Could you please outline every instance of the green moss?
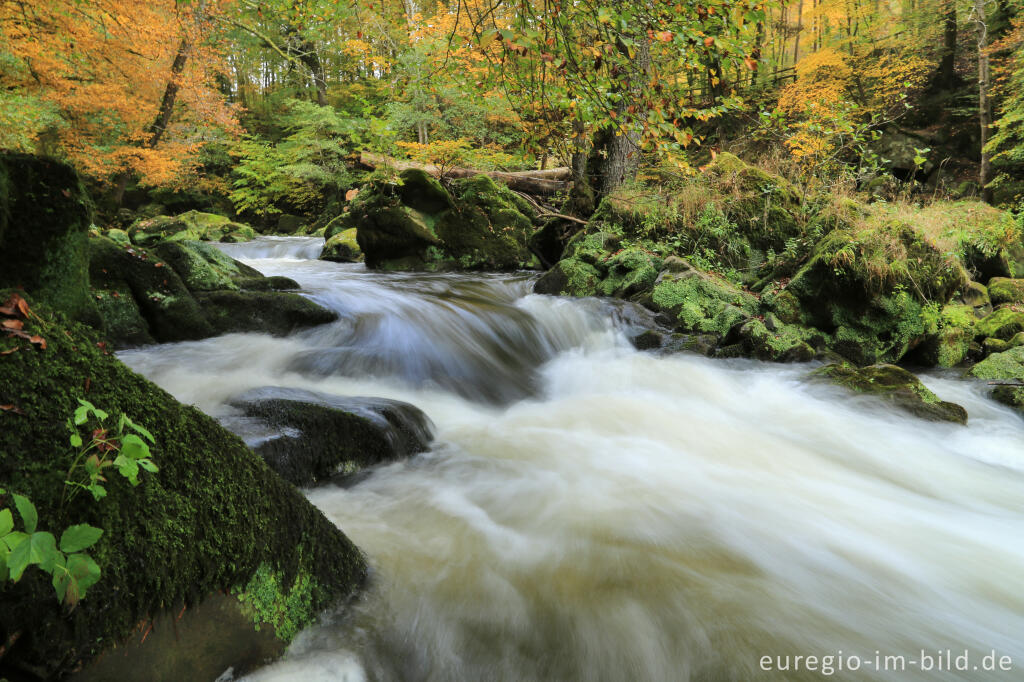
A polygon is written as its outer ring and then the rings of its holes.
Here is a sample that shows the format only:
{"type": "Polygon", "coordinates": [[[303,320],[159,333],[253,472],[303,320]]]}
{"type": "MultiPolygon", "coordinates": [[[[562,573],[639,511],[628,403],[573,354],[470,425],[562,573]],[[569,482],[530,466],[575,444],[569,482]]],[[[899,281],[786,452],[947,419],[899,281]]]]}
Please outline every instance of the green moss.
{"type": "MultiPolygon", "coordinates": [[[[262,626],[268,624],[273,626],[278,637],[283,640],[289,641],[310,622],[309,614],[313,612],[315,595],[322,590],[317,584],[315,579],[307,574],[296,575],[289,586],[283,573],[268,563],[262,563],[257,569],[248,583],[243,588],[237,588],[233,591],[243,604],[243,609],[252,619],[257,631],[262,626]]],[[[301,557],[304,548],[299,547],[297,552],[301,557]]]]}
{"type": "Polygon", "coordinates": [[[4,224],[0,232],[0,287],[22,287],[39,299],[77,320],[99,325],[100,319],[88,286],[88,232],[92,219],[92,204],[75,171],[69,166],[57,161],[22,154],[4,153],[0,155],[0,175],[3,192],[0,196],[0,218],[4,224]]]}
{"type": "Polygon", "coordinates": [[[278,335],[285,335],[299,328],[332,322],[337,319],[337,314],[298,294],[281,292],[243,291],[218,291],[196,292],[196,300],[202,305],[206,319],[216,334],[235,332],[261,332],[278,335]]]}
{"type": "Polygon", "coordinates": [[[123,283],[116,283],[114,289],[100,290],[93,290],[97,302],[97,306],[104,323],[103,330],[108,339],[116,340],[117,346],[146,345],[154,342],[147,323],[134,299],[129,287],[123,283]]]}
{"type": "Polygon", "coordinates": [[[638,248],[630,248],[622,251],[609,258],[606,263],[607,273],[598,288],[600,295],[626,298],[652,289],[662,264],[662,260],[656,256],[638,248]]]}
{"type": "Polygon", "coordinates": [[[990,280],[988,285],[988,289],[992,303],[996,305],[1005,304],[1013,304],[1024,305],[1024,279],[1016,279],[995,277],[990,280]]]}
{"type": "Polygon", "coordinates": [[[1009,339],[1019,332],[1024,331],[1024,311],[1020,310],[1013,306],[1005,306],[997,309],[987,316],[978,321],[976,325],[976,333],[979,338],[991,337],[1005,340],[1009,339]]]}
{"type": "Polygon", "coordinates": [[[436,214],[454,207],[452,198],[436,178],[422,170],[416,169],[409,169],[400,174],[401,183],[398,187],[398,194],[402,203],[422,213],[429,214],[436,214]]]}
{"type": "Polygon", "coordinates": [[[336,233],[326,241],[319,258],[323,260],[338,262],[356,262],[364,258],[358,244],[356,227],[344,231],[336,233]]]}
{"type": "Polygon", "coordinates": [[[143,246],[151,246],[162,241],[219,241],[229,235],[235,234],[240,238],[251,239],[255,237],[255,231],[251,226],[231,221],[228,217],[193,210],[176,216],[167,216],[161,215],[138,221],[129,228],[128,233],[134,243],[143,246]]]}
{"type": "Polygon", "coordinates": [[[227,271],[210,262],[197,250],[190,246],[198,242],[162,242],[153,247],[153,252],[171,266],[182,279],[189,290],[193,292],[220,290],[224,289],[237,290],[238,286],[227,271]]]}
{"type": "Polygon", "coordinates": [[[19,633],[18,645],[7,652],[4,665],[42,670],[45,677],[56,678],[136,631],[140,622],[165,611],[175,613],[213,593],[253,584],[253,577],[266,565],[275,581],[263,590],[266,602],[286,604],[279,637],[289,635],[327,608],[342,602],[365,580],[365,565],[357,549],[294,488],[284,482],[234,436],[196,409],[183,405],[103,351],[95,334],[30,301],[37,316],[26,322],[26,329],[47,339],[46,350],[27,348],[0,358],[0,398],[25,412],[0,412],[0,478],[7,488],[29,495],[51,529],[86,522],[105,530],[93,554],[104,575],[75,610],[68,612],[55,599],[50,581],[37,571],[0,590],[0,640],[19,633]],[[134,488],[117,476],[108,482],[108,497],[98,503],[81,494],[68,505],[60,505],[64,476],[73,455],[64,422],[83,397],[116,416],[122,413],[148,428],[157,439],[152,455],[161,469],[134,488]]]}
{"type": "Polygon", "coordinates": [[[984,360],[974,365],[968,373],[970,376],[981,379],[992,380],[1019,379],[1024,380],[1024,346],[1018,346],[1005,351],[991,355],[984,360]]]}
{"type": "Polygon", "coordinates": [[[749,357],[765,361],[782,362],[807,362],[814,358],[815,350],[811,343],[821,344],[824,340],[821,334],[796,325],[783,324],[769,314],[764,321],[753,317],[736,330],[736,339],[728,338],[724,341],[729,345],[722,349],[726,355],[734,352],[736,356],[749,357]]]}
{"type": "Polygon", "coordinates": [[[967,424],[967,414],[963,407],[956,404],[943,401],[920,382],[915,375],[895,365],[881,364],[860,368],[847,364],[831,364],[812,373],[813,377],[827,380],[855,392],[876,396],[913,415],[932,421],[948,421],[967,424]]]}
{"type": "Polygon", "coordinates": [[[690,271],[677,274],[665,273],[653,290],[652,303],[660,310],[670,315],[675,321],[676,328],[682,331],[714,333],[723,336],[736,324],[756,314],[758,305],[754,297],[723,280],[695,271],[690,271]]]}
{"type": "Polygon", "coordinates": [[[567,258],[560,261],[537,282],[534,289],[536,293],[558,295],[562,294],[580,297],[593,296],[597,295],[597,288],[601,279],[601,274],[591,265],[575,258],[567,258]]]}

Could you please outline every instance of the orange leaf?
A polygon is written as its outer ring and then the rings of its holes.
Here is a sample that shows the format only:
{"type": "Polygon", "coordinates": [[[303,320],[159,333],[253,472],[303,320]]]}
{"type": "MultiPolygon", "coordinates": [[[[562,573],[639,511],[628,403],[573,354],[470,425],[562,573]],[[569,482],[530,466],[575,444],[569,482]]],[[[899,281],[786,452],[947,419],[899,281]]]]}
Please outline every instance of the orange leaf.
{"type": "Polygon", "coordinates": [[[47,347],[47,343],[45,339],[41,336],[37,335],[31,335],[28,340],[33,344],[38,346],[44,351],[47,347]]]}
{"type": "Polygon", "coordinates": [[[24,324],[21,320],[13,319],[7,319],[0,322],[0,326],[1,326],[7,329],[12,329],[19,330],[23,329],[24,324]]]}

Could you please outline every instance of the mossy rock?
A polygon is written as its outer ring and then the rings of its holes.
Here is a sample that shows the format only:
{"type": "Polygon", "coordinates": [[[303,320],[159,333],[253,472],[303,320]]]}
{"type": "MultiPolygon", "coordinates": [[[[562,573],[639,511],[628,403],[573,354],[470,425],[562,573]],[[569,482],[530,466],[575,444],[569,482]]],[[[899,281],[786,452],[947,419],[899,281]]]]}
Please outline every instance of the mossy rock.
{"type": "Polygon", "coordinates": [[[802,327],[782,323],[770,313],[764,319],[752,318],[733,328],[722,341],[723,348],[720,352],[721,356],[747,357],[764,361],[779,362],[807,362],[815,358],[816,351],[814,345],[824,345],[824,337],[819,333],[802,327]]]}
{"type": "Polygon", "coordinates": [[[983,317],[991,313],[993,309],[992,302],[986,286],[972,280],[965,285],[957,300],[963,304],[971,306],[976,317],[983,317]]]}
{"type": "Polygon", "coordinates": [[[801,202],[800,195],[794,186],[783,178],[746,163],[731,153],[721,153],[706,167],[704,172],[713,187],[725,197],[723,211],[730,220],[735,222],[752,246],[761,249],[783,250],[787,239],[799,236],[802,232],[797,215],[801,202]]]}
{"type": "Polygon", "coordinates": [[[971,344],[975,336],[974,326],[977,320],[973,307],[965,304],[950,303],[943,307],[937,315],[931,308],[924,311],[925,337],[914,353],[914,358],[923,365],[949,368],[959,365],[966,361],[970,354],[971,344]]]}
{"type": "Polygon", "coordinates": [[[757,314],[758,302],[753,296],[725,280],[694,270],[677,273],[662,272],[653,288],[651,304],[654,309],[667,315],[676,329],[685,332],[713,333],[723,337],[737,324],[757,314]]]}
{"type": "Polygon", "coordinates": [[[990,380],[1024,380],[1024,346],[1016,346],[1005,351],[993,354],[975,365],[969,370],[968,375],[975,378],[990,380]]]}
{"type": "Polygon", "coordinates": [[[289,235],[301,233],[307,222],[303,217],[290,214],[282,214],[278,216],[275,233],[289,235]]]}
{"type": "Polygon", "coordinates": [[[423,170],[417,169],[407,169],[400,174],[400,184],[398,188],[398,194],[402,203],[422,213],[429,214],[438,214],[455,206],[451,196],[438,180],[423,170]]]}
{"type": "Polygon", "coordinates": [[[598,292],[605,297],[627,298],[652,290],[662,265],[662,259],[653,254],[638,248],[629,248],[615,254],[605,262],[607,274],[598,287],[598,292]]]}
{"type": "Polygon", "coordinates": [[[1024,305],[1024,279],[1018,279],[995,277],[990,280],[988,286],[988,291],[993,305],[1008,304],[1024,305]]]}
{"type": "Polygon", "coordinates": [[[114,228],[104,231],[102,235],[120,245],[126,247],[131,245],[131,240],[129,235],[125,230],[114,228]]]}
{"type": "Polygon", "coordinates": [[[1018,333],[1024,330],[1024,309],[1014,306],[1003,306],[977,322],[975,329],[977,338],[985,338],[990,337],[999,339],[1008,340],[1018,333]]]}
{"type": "Polygon", "coordinates": [[[337,313],[322,307],[310,300],[297,294],[284,292],[238,291],[220,290],[207,292],[197,292],[195,296],[215,334],[242,332],[262,332],[280,336],[286,335],[297,329],[337,321],[337,313]]]}
{"type": "MultiPolygon", "coordinates": [[[[27,495],[39,509],[40,529],[59,532],[73,523],[88,523],[105,531],[90,553],[103,573],[76,608],[68,610],[56,600],[50,577],[31,567],[18,584],[6,583],[0,591],[0,641],[16,642],[4,652],[4,668],[34,671],[39,678],[57,679],[134,635],[142,623],[201,603],[212,595],[235,594],[256,626],[263,626],[285,642],[322,612],[345,602],[365,581],[366,565],[358,549],[294,488],[274,473],[237,438],[197,409],[183,405],[103,350],[99,336],[30,299],[35,315],[25,321],[25,329],[48,340],[44,350],[12,338],[0,342],[5,350],[19,344],[20,351],[0,356],[0,401],[19,409],[0,412],[0,479],[6,489],[27,495]],[[106,497],[98,502],[83,493],[66,502],[64,482],[76,453],[69,445],[67,420],[83,398],[108,412],[115,423],[123,413],[154,435],[153,458],[160,471],[142,476],[138,487],[119,476],[108,476],[106,497]]],[[[188,679],[183,668],[166,672],[166,679],[188,679]]],[[[227,664],[246,655],[238,650],[228,653],[227,664]]],[[[192,654],[183,650],[177,658],[186,662],[192,654]]]]}
{"type": "Polygon", "coordinates": [[[881,364],[860,368],[847,364],[830,364],[811,373],[814,378],[827,380],[857,393],[875,396],[908,413],[929,421],[947,421],[966,425],[968,416],[966,410],[960,405],[943,401],[920,382],[915,375],[895,365],[881,364]]]}
{"type": "Polygon", "coordinates": [[[114,341],[114,345],[120,348],[152,344],[155,340],[150,333],[148,325],[126,282],[111,282],[112,289],[92,289],[103,324],[104,336],[114,341]]]}
{"type": "MultiPolygon", "coordinates": [[[[105,238],[89,239],[90,259],[90,274],[93,290],[130,292],[146,324],[151,337],[161,342],[201,339],[214,335],[214,331],[193,296],[177,273],[157,257],[139,247],[123,247],[105,238]]],[[[117,345],[133,345],[132,336],[125,338],[114,335],[119,327],[115,326],[107,330],[108,337],[117,345]]]]}
{"type": "Polygon", "coordinates": [[[534,292],[539,294],[566,295],[581,297],[593,296],[597,295],[597,288],[601,281],[601,274],[592,265],[575,258],[564,258],[544,274],[534,285],[534,292]]]}
{"type": "Polygon", "coordinates": [[[0,287],[21,287],[41,301],[77,320],[96,325],[100,323],[99,314],[89,291],[88,276],[89,261],[87,237],[93,214],[92,204],[76,172],[69,166],[61,162],[24,154],[0,153],[0,287]]]}
{"type": "Polygon", "coordinates": [[[528,247],[528,241],[533,231],[532,210],[517,196],[505,187],[498,185],[487,176],[479,175],[454,182],[453,189],[455,196],[454,207],[444,211],[437,216],[435,231],[443,243],[442,251],[461,269],[511,270],[528,266],[533,257],[528,247]]]}
{"type": "Polygon", "coordinates": [[[620,249],[623,237],[614,233],[602,230],[596,231],[587,230],[579,233],[571,239],[566,246],[565,253],[565,258],[574,258],[593,266],[604,276],[608,270],[608,262],[612,255],[620,249]]]}
{"type": "Polygon", "coordinates": [[[240,277],[234,280],[241,289],[255,291],[287,291],[301,289],[300,285],[294,280],[290,278],[282,276],[260,276],[258,277],[240,277]]]}
{"type": "Polygon", "coordinates": [[[302,390],[269,387],[248,391],[229,402],[248,417],[257,419],[280,432],[277,437],[266,439],[255,446],[255,451],[284,479],[300,487],[325,482],[333,477],[350,475],[371,466],[404,458],[426,451],[433,437],[433,428],[429,419],[416,407],[407,403],[379,398],[339,397],[302,390]]]}
{"type": "Polygon", "coordinates": [[[319,257],[322,260],[345,263],[358,262],[364,258],[357,240],[357,231],[354,227],[335,234],[326,241],[319,257]]]}
{"type": "Polygon", "coordinates": [[[190,246],[193,242],[172,242],[166,241],[157,244],[152,248],[152,252],[173,268],[182,279],[189,290],[193,292],[221,290],[235,290],[239,288],[228,272],[207,260],[202,253],[190,246]]]}
{"type": "Polygon", "coordinates": [[[219,241],[232,234],[254,238],[256,233],[251,226],[235,222],[221,215],[192,210],[176,216],[167,216],[161,215],[138,221],[131,226],[128,231],[133,243],[142,246],[151,246],[163,241],[219,241]]]}

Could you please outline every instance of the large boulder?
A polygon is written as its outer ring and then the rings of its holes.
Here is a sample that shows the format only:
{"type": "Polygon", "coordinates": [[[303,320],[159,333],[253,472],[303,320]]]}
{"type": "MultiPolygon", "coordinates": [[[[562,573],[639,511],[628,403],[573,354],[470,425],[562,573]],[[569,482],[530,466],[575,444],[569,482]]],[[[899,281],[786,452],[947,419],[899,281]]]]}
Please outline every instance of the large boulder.
{"type": "Polygon", "coordinates": [[[992,392],[992,397],[999,402],[1018,409],[1024,412],[1024,344],[1013,347],[1003,352],[995,353],[973,366],[968,373],[971,377],[997,382],[992,392]]]}
{"type": "Polygon", "coordinates": [[[19,287],[74,319],[95,324],[100,320],[88,287],[89,262],[87,236],[92,219],[92,205],[76,172],[63,162],[23,154],[1,153],[0,158],[0,287],[19,287]]]}
{"type": "MultiPolygon", "coordinates": [[[[45,338],[45,347],[11,336],[0,338],[0,455],[0,480],[6,490],[28,496],[37,507],[39,529],[61,535],[61,530],[84,522],[104,531],[89,553],[102,573],[75,609],[68,609],[57,599],[49,574],[31,566],[19,582],[0,584],[0,640],[7,643],[3,657],[4,670],[32,671],[33,679],[58,679],[107,651],[106,659],[123,660],[132,677],[171,679],[212,679],[228,668],[259,665],[325,610],[343,604],[364,582],[367,568],[358,549],[292,486],[284,481],[234,435],[194,408],[178,403],[171,395],[134,373],[104,349],[94,332],[31,300],[33,315],[20,319],[28,333],[45,338]],[[103,424],[115,430],[123,415],[153,435],[152,460],[160,470],[142,473],[136,486],[112,470],[106,474],[106,497],[99,500],[64,483],[80,479],[85,470],[74,465],[79,449],[69,444],[69,420],[84,398],[110,414],[103,424]],[[202,636],[204,654],[180,648],[198,640],[187,631],[210,620],[190,616],[208,606],[219,614],[228,609],[230,617],[217,618],[216,637],[202,636]],[[182,635],[145,641],[154,624],[182,635]],[[149,667],[154,655],[162,659],[161,668],[149,667]],[[277,645],[267,647],[267,634],[277,645]]],[[[76,430],[87,440],[99,424],[94,417],[76,430]]],[[[12,507],[10,497],[0,496],[0,507],[12,507]]],[[[93,679],[125,679],[111,674],[93,679]]]]}
{"type": "Polygon", "coordinates": [[[333,236],[356,227],[358,245],[369,268],[394,270],[481,269],[509,270],[533,264],[533,258],[526,245],[533,228],[529,204],[483,175],[456,181],[452,184],[453,196],[437,180],[421,170],[407,170],[401,174],[399,183],[377,183],[363,188],[350,205],[349,212],[340,224],[330,226],[333,236]]]}
{"type": "MultiPolygon", "coordinates": [[[[338,475],[349,475],[371,466],[411,456],[427,450],[433,437],[433,425],[423,412],[411,404],[381,398],[341,397],[295,389],[267,387],[248,391],[232,399],[230,404],[243,412],[245,416],[258,420],[274,431],[268,438],[264,433],[253,443],[254,449],[280,475],[295,485],[310,486],[338,475]]],[[[242,434],[253,426],[244,422],[242,434]]]]}
{"type": "Polygon", "coordinates": [[[966,410],[960,405],[943,401],[921,383],[915,375],[895,365],[881,364],[860,368],[844,363],[836,363],[821,368],[812,374],[813,378],[829,381],[857,393],[874,396],[905,412],[929,421],[947,421],[966,425],[968,416],[966,410]]]}
{"type": "Polygon", "coordinates": [[[332,234],[327,238],[319,258],[323,260],[342,263],[357,262],[363,260],[363,254],[358,244],[356,227],[332,234]]]}
{"type": "Polygon", "coordinates": [[[992,303],[996,305],[1005,304],[1014,304],[1024,306],[1024,278],[1010,278],[994,277],[989,281],[988,290],[990,297],[992,303]]]}

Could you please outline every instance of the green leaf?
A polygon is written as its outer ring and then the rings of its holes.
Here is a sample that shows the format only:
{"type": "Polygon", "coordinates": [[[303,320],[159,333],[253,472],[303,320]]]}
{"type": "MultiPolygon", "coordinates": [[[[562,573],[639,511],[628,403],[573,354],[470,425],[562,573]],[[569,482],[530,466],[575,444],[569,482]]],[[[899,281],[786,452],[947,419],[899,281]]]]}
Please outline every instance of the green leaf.
{"type": "Polygon", "coordinates": [[[127,426],[141,435],[151,443],[155,443],[155,440],[153,436],[147,429],[140,425],[136,424],[129,418],[123,415],[123,419],[127,426]]]}
{"type": "Polygon", "coordinates": [[[74,416],[73,416],[75,425],[81,425],[85,423],[88,415],[89,409],[85,404],[75,409],[74,416]]]}
{"type": "Polygon", "coordinates": [[[138,477],[139,466],[135,460],[121,454],[114,460],[114,464],[123,476],[129,480],[132,485],[138,485],[138,477]]]}
{"type": "Polygon", "coordinates": [[[149,459],[142,459],[137,461],[137,464],[143,469],[151,473],[157,473],[159,470],[158,466],[149,459]]]}
{"type": "Polygon", "coordinates": [[[13,499],[24,524],[26,533],[34,533],[36,529],[38,521],[38,514],[35,506],[28,498],[17,494],[13,494],[13,499]]]}
{"type": "Polygon", "coordinates": [[[13,551],[19,544],[29,537],[28,534],[19,531],[15,531],[8,534],[2,538],[4,544],[8,549],[13,551]]]}
{"type": "Polygon", "coordinates": [[[12,531],[14,526],[13,517],[11,510],[6,508],[0,511],[0,537],[5,536],[12,531]]]}
{"type": "Polygon", "coordinates": [[[72,447],[79,448],[83,446],[83,441],[80,435],[75,433],[70,436],[70,443],[72,447]]]}
{"type": "Polygon", "coordinates": [[[148,457],[150,453],[148,445],[138,436],[130,434],[123,437],[121,444],[120,454],[133,460],[136,460],[148,457]]]}
{"type": "Polygon", "coordinates": [[[101,570],[92,558],[85,554],[71,554],[63,565],[59,564],[55,568],[53,576],[53,585],[59,599],[70,606],[74,606],[79,600],[85,596],[87,589],[99,581],[101,570]]]}
{"type": "Polygon", "coordinates": [[[87,486],[87,488],[93,496],[96,501],[100,500],[107,496],[107,492],[103,486],[97,483],[94,483],[87,486]]]}
{"type": "Polygon", "coordinates": [[[56,545],[56,540],[52,534],[47,532],[36,532],[13,548],[8,558],[8,565],[11,579],[16,582],[20,579],[25,569],[31,565],[38,565],[44,570],[50,573],[59,555],[56,545]]]}
{"type": "Polygon", "coordinates": [[[62,533],[59,545],[61,551],[68,553],[77,552],[92,546],[99,540],[103,533],[103,530],[87,524],[78,524],[69,527],[62,533]]]}

